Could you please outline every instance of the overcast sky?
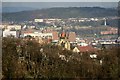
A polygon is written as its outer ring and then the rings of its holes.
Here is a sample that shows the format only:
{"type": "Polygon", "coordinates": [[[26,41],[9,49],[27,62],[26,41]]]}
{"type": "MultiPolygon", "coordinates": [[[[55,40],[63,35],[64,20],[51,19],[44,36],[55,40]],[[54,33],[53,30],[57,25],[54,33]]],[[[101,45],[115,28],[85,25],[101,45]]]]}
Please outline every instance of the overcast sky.
{"type": "Polygon", "coordinates": [[[119,6],[118,5],[118,3],[116,2],[3,2],[2,5],[2,7],[29,7],[39,9],[44,8],[59,7],[100,7],[111,8],[119,6]]]}
{"type": "Polygon", "coordinates": [[[0,1],[5,2],[119,2],[120,0],[0,0],[0,1]]]}

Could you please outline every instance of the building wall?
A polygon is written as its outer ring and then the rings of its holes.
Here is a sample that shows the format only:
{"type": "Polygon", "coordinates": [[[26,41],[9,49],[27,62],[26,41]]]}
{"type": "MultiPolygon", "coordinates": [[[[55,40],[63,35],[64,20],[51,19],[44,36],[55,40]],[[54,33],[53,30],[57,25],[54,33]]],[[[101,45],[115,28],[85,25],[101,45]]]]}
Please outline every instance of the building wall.
{"type": "Polygon", "coordinates": [[[7,25],[7,29],[12,30],[10,29],[21,30],[21,25],[7,25]]]}
{"type": "Polygon", "coordinates": [[[41,19],[36,19],[33,21],[38,22],[43,22],[45,20],[41,19]]]}
{"type": "Polygon", "coordinates": [[[76,36],[75,32],[69,32],[69,35],[68,40],[71,42],[75,42],[76,40],[76,36]]]}
{"type": "Polygon", "coordinates": [[[51,33],[53,34],[53,40],[59,40],[58,33],[59,32],[55,31],[51,33]]]}
{"type": "Polygon", "coordinates": [[[3,37],[6,37],[12,35],[15,37],[19,37],[19,32],[17,31],[3,31],[3,37]]]}

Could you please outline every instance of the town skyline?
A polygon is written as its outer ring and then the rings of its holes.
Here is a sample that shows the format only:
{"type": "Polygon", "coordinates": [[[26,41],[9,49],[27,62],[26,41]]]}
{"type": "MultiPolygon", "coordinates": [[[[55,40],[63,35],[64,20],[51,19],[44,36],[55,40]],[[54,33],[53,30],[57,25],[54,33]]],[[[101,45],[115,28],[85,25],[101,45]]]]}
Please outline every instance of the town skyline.
{"type": "Polygon", "coordinates": [[[3,12],[2,14],[2,20],[0,24],[1,48],[1,63],[2,63],[0,75],[2,79],[29,79],[40,79],[44,78],[48,79],[55,78],[62,79],[66,78],[77,79],[85,79],[83,80],[92,79],[98,80],[101,79],[111,79],[109,78],[115,79],[119,78],[119,68],[118,61],[119,57],[118,54],[120,49],[119,22],[120,17],[119,16],[119,6],[117,7],[118,3],[114,4],[112,2],[100,3],[95,2],[91,3],[67,2],[46,3],[38,2],[10,2],[3,2],[2,8],[3,12]],[[31,11],[26,11],[26,10],[34,9],[31,11]],[[11,11],[19,11],[17,12],[9,12],[11,11]],[[39,10],[33,10],[37,8],[39,10]],[[8,12],[4,12],[5,10],[8,12]]]}

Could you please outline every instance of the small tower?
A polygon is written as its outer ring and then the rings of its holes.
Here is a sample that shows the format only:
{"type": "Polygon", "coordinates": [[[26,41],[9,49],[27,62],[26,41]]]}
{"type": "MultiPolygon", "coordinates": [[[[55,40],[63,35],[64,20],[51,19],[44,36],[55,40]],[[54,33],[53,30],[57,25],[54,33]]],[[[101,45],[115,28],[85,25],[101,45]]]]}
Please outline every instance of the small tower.
{"type": "Polygon", "coordinates": [[[69,34],[64,31],[61,31],[63,32],[59,34],[59,40],[58,45],[62,46],[62,47],[67,49],[70,50],[70,42],[68,40],[69,34]]]}
{"type": "Polygon", "coordinates": [[[107,22],[105,17],[104,20],[104,26],[107,26],[107,22]]]}

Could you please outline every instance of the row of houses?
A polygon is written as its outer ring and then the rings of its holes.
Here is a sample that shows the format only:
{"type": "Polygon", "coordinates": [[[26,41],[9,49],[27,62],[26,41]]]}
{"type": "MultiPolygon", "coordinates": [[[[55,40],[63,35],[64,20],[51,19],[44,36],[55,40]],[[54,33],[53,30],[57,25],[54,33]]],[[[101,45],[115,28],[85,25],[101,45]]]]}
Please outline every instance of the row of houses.
{"type": "MultiPolygon", "coordinates": [[[[6,37],[11,35],[18,38],[21,37],[23,37],[30,36],[34,38],[39,37],[48,39],[52,39],[54,41],[58,41],[59,40],[59,36],[60,36],[59,32],[55,31],[43,32],[42,32],[39,30],[30,29],[26,30],[22,30],[16,31],[18,30],[11,30],[7,29],[3,31],[2,32],[2,37],[6,37]]],[[[71,42],[75,42],[76,38],[76,36],[75,32],[70,32],[66,33],[68,34],[68,40],[71,42]]]]}
{"type": "Polygon", "coordinates": [[[42,30],[44,31],[33,29],[24,29],[24,31],[20,25],[6,25],[8,26],[3,25],[5,26],[0,28],[4,29],[2,28],[6,29],[2,31],[2,37],[4,37],[11,36],[11,35],[17,38],[21,38],[20,37],[24,38],[28,36],[30,36],[35,39],[40,43],[41,43],[41,44],[45,42],[50,43],[56,43],[56,44],[61,46],[69,50],[73,50],[73,52],[81,52],[92,51],[90,50],[94,51],[94,48],[86,43],[84,42],[79,43],[80,40],[76,38],[76,36],[75,32],[66,32],[62,31],[61,33],[57,31],[51,30],[42,30]]]}
{"type": "Polygon", "coordinates": [[[32,30],[34,29],[30,30],[18,31],[14,31],[6,30],[2,31],[2,37],[6,37],[11,35],[18,38],[20,37],[25,38],[23,37],[31,36],[31,37],[36,39],[36,41],[37,39],[39,43],[43,43],[45,39],[47,42],[48,43],[52,42],[57,44],[58,45],[62,46],[67,49],[69,50],[73,50],[73,52],[84,52],[91,51],[95,51],[93,47],[88,45],[80,45],[80,42],[79,45],[76,41],[76,36],[75,32],[64,32],[60,33],[56,31],[54,31],[43,33],[42,32],[38,30],[32,30]]]}
{"type": "Polygon", "coordinates": [[[116,28],[109,27],[109,29],[108,27],[106,31],[101,31],[100,34],[103,35],[114,34],[118,34],[118,29],[116,28]]]}
{"type": "Polygon", "coordinates": [[[5,26],[3,23],[1,26],[0,24],[0,29],[4,29],[11,30],[21,30],[22,28],[22,26],[20,25],[9,25],[5,24],[5,26]]]}

